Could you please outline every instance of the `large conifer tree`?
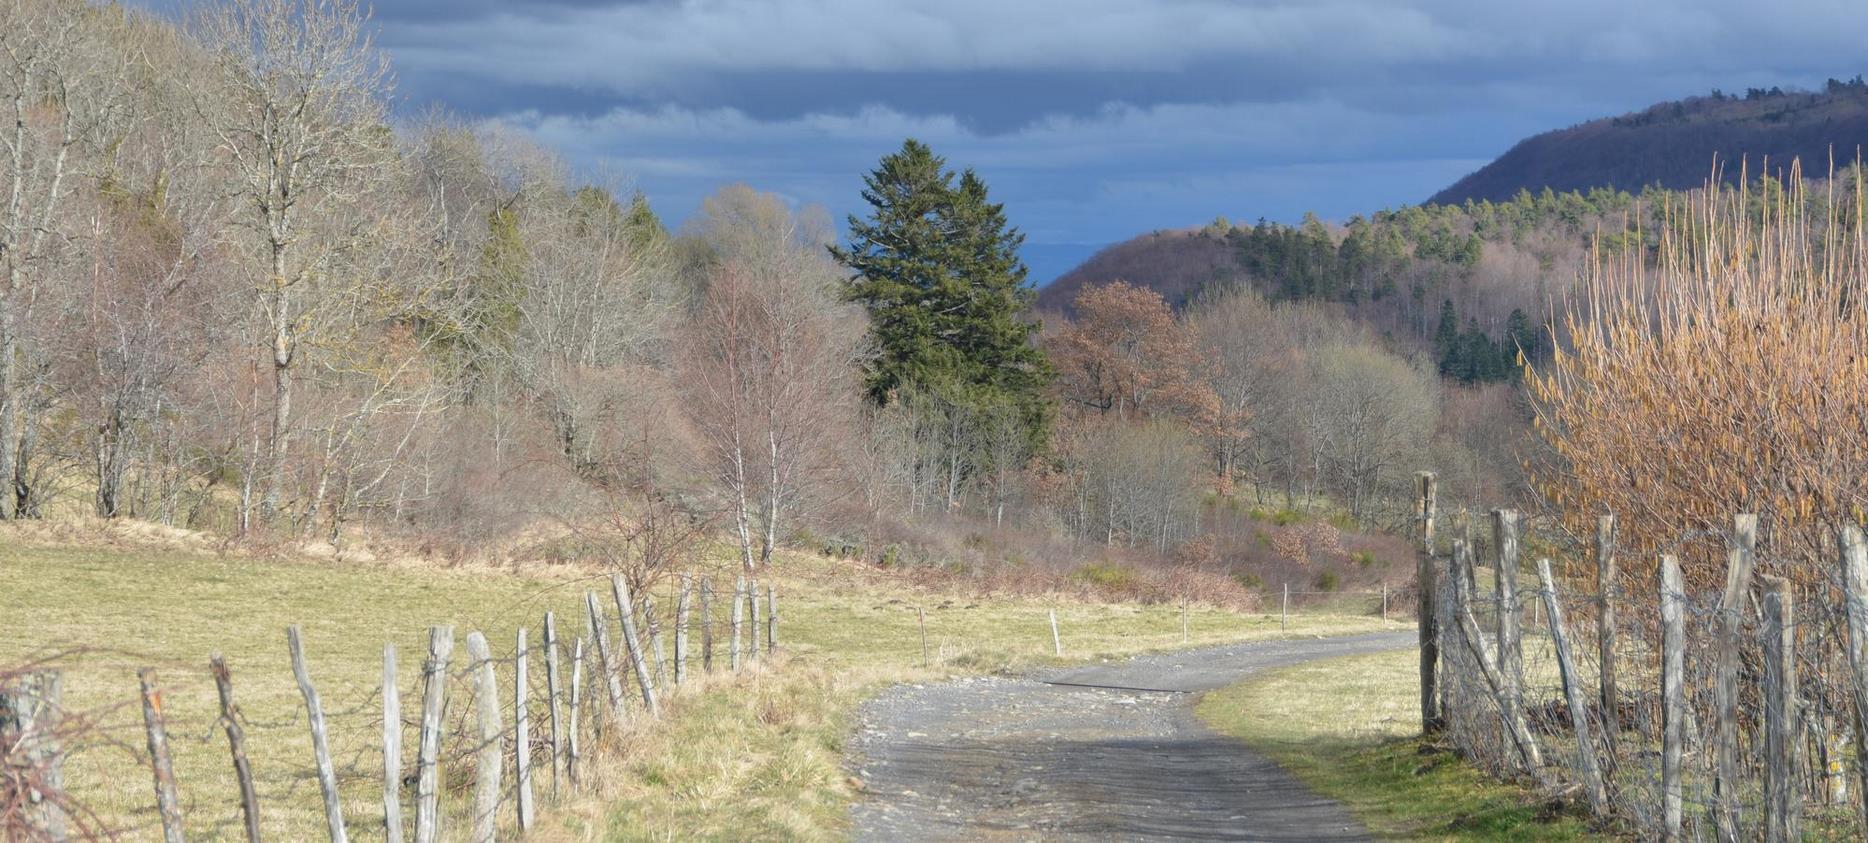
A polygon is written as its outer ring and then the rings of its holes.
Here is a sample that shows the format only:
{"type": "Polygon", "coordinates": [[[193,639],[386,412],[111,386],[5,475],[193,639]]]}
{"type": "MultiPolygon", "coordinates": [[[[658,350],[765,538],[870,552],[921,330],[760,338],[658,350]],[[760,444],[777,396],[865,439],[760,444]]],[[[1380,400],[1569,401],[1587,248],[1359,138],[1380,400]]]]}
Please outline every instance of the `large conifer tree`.
{"type": "Polygon", "coordinates": [[[1040,326],[1027,315],[1036,294],[1024,284],[1027,269],[1017,255],[1024,236],[1008,223],[1002,204],[991,203],[985,183],[970,169],[957,177],[929,147],[910,138],[865,178],[864,198],[872,208],[868,218],[849,216],[848,246],[830,249],[837,260],[853,271],[845,295],[868,308],[875,354],[865,375],[871,398],[883,404],[906,392],[931,393],[951,404],[970,407],[983,415],[1013,408],[1022,419],[1033,447],[1041,442],[1048,419],[1046,391],[1051,369],[1032,339],[1040,326]]]}

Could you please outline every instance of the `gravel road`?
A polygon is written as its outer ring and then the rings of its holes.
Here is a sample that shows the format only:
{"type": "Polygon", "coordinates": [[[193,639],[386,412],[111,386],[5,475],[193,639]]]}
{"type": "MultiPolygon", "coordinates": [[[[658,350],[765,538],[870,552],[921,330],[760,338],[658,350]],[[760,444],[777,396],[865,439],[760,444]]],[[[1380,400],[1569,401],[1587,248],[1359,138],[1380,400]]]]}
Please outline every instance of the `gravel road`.
{"type": "Polygon", "coordinates": [[[1199,695],[1258,673],[1308,660],[1412,646],[1414,631],[1339,638],[1266,641],[1141,657],[1021,678],[978,678],[933,685],[899,685],[864,705],[847,764],[865,788],[852,813],[858,841],[1174,840],[1352,841],[1369,837],[1340,804],[1316,795],[1270,761],[1202,725],[1191,710],[1199,695]]]}

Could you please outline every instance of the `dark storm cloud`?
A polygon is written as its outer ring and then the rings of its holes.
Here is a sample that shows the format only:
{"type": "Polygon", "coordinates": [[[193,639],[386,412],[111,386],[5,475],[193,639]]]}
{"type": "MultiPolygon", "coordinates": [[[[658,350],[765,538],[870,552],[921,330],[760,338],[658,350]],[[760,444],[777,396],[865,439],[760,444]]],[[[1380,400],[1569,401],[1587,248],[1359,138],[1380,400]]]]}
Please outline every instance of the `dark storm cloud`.
{"type": "Polygon", "coordinates": [[[535,132],[583,163],[621,169],[677,219],[720,183],[743,181],[842,212],[856,204],[860,173],[908,134],[931,141],[956,164],[978,167],[1035,241],[1104,242],[1149,229],[1198,223],[1217,215],[1294,219],[1310,208],[1333,218],[1421,199],[1531,133],[1717,88],[1811,84],[1868,70],[1868,19],[1853,0],[1795,0],[1764,7],[1732,0],[1412,0],[1155,0],[397,0],[376,5],[382,44],[395,58],[404,109],[431,102],[535,132]]]}

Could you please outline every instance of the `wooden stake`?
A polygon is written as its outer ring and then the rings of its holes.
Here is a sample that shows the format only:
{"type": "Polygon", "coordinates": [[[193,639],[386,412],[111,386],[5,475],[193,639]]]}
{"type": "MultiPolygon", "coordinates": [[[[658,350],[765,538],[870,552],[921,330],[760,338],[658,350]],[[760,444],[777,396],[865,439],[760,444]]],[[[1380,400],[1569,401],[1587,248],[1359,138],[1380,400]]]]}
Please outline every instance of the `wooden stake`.
{"type": "Polygon", "coordinates": [[[165,843],[184,843],[183,820],[169,748],[162,697],[156,673],[152,667],[138,670],[143,715],[159,814],[165,843]]]}
{"type": "Polygon", "coordinates": [[[710,674],[713,670],[714,644],[712,603],[713,601],[713,587],[710,579],[703,579],[700,583],[700,619],[702,650],[702,670],[710,674]]]}
{"type": "MultiPolygon", "coordinates": [[[[590,637],[594,643],[610,707],[610,722],[620,723],[624,714],[624,691],[614,651],[607,636],[607,629],[595,592],[586,591],[586,600],[590,637]]],[[[593,718],[593,724],[602,724],[604,720],[593,718]]]]}
{"type": "Polygon", "coordinates": [[[584,664],[585,639],[581,637],[575,641],[572,658],[572,672],[568,716],[566,770],[567,778],[573,786],[578,782],[578,763],[580,752],[580,738],[578,724],[579,706],[582,695],[584,664]]]}
{"type": "Polygon", "coordinates": [[[476,843],[495,843],[503,766],[501,714],[497,697],[497,681],[488,642],[482,633],[475,631],[468,634],[466,641],[470,661],[469,668],[474,680],[474,698],[477,716],[476,782],[473,807],[474,829],[470,839],[476,843]]]}
{"type": "Polygon", "coordinates": [[[58,728],[62,715],[62,678],[57,670],[31,672],[14,677],[16,683],[12,689],[0,684],[0,760],[17,760],[24,763],[25,779],[15,778],[12,784],[26,786],[25,793],[8,793],[8,789],[0,785],[0,795],[13,796],[13,804],[0,807],[14,809],[13,822],[0,822],[0,828],[8,828],[25,839],[64,842],[67,838],[67,817],[58,799],[63,792],[63,756],[59,743],[58,728]]]}
{"type": "Polygon", "coordinates": [[[633,610],[628,588],[620,574],[612,574],[611,579],[613,598],[618,608],[626,646],[639,686],[645,709],[652,717],[660,714],[653,680],[634,621],[633,610]]]}
{"type": "Polygon", "coordinates": [[[1500,509],[1493,512],[1494,542],[1498,556],[1494,570],[1497,605],[1496,624],[1496,647],[1501,681],[1501,699],[1508,706],[1507,721],[1515,720],[1522,705],[1523,678],[1521,636],[1521,608],[1518,597],[1519,541],[1520,516],[1515,510],[1500,509]]]}
{"type": "Polygon", "coordinates": [[[529,709],[528,642],[528,630],[521,626],[516,632],[515,669],[514,678],[515,736],[514,760],[517,791],[518,822],[521,833],[529,831],[534,823],[534,799],[531,770],[531,735],[529,709]]]}
{"type": "Polygon", "coordinates": [[[391,641],[384,644],[383,657],[382,696],[383,706],[382,739],[384,831],[387,843],[401,843],[403,836],[401,803],[400,799],[402,726],[397,678],[397,650],[391,641]]]}
{"type": "Polygon", "coordinates": [[[927,667],[929,663],[928,644],[925,620],[925,610],[921,607],[917,607],[918,620],[921,642],[921,650],[923,658],[923,666],[927,667]]]}
{"type": "Polygon", "coordinates": [[[741,642],[744,600],[746,585],[745,576],[736,578],[734,598],[730,614],[731,618],[730,629],[730,669],[735,672],[739,671],[741,666],[741,642]]]}
{"type": "Polygon", "coordinates": [[[1660,570],[1660,595],[1662,626],[1662,702],[1663,713],[1662,793],[1663,799],[1661,839],[1671,842],[1680,840],[1683,818],[1683,798],[1681,780],[1681,768],[1684,739],[1684,590],[1678,560],[1670,555],[1663,555],[1660,570]]]}
{"type": "Polygon", "coordinates": [[[1281,625],[1281,631],[1288,630],[1289,601],[1290,591],[1288,581],[1283,584],[1283,592],[1281,604],[1281,613],[1280,617],[1281,625]]]}
{"type": "Polygon", "coordinates": [[[1553,641],[1566,700],[1576,735],[1581,770],[1591,815],[1605,818],[1607,811],[1607,794],[1591,739],[1584,693],[1575,667],[1570,644],[1548,559],[1539,559],[1537,565],[1541,587],[1541,595],[1553,641]]]}
{"type": "Polygon", "coordinates": [[[310,678],[305,660],[300,629],[295,625],[287,627],[287,639],[294,676],[306,705],[319,784],[322,796],[327,828],[332,843],[347,843],[347,834],[343,820],[333,762],[329,750],[325,719],[320,699],[310,678]]]}
{"type": "Polygon", "coordinates": [[[769,654],[775,655],[778,650],[778,636],[779,616],[778,603],[775,585],[768,582],[767,589],[766,648],[769,654]]]}
{"type": "MultiPolygon", "coordinates": [[[[1517,749],[1521,768],[1530,773],[1542,784],[1546,778],[1539,747],[1520,710],[1510,707],[1505,694],[1506,684],[1493,652],[1484,645],[1484,637],[1471,610],[1472,595],[1469,581],[1462,575],[1456,581],[1456,604],[1454,608],[1454,620],[1460,626],[1462,644],[1479,664],[1483,678],[1500,711],[1508,741],[1517,749]]],[[[1470,546],[1463,540],[1456,540],[1454,547],[1456,563],[1462,571],[1472,566],[1470,546]]]]}
{"type": "MultiPolygon", "coordinates": [[[[1859,526],[1848,524],[1842,528],[1840,536],[1847,633],[1847,648],[1854,712],[1853,738],[1857,759],[1868,759],[1868,545],[1859,526]]],[[[1857,769],[1861,779],[1863,822],[1868,825],[1868,763],[1858,762],[1857,769]]]]}
{"type": "Polygon", "coordinates": [[[443,783],[439,762],[448,675],[447,670],[454,644],[452,626],[433,626],[429,634],[428,657],[424,663],[424,690],[422,716],[419,734],[415,838],[416,843],[435,843],[439,840],[441,820],[438,802],[443,783]]]}
{"type": "Polygon", "coordinates": [[[1614,533],[1615,517],[1611,514],[1598,517],[1595,547],[1597,583],[1600,601],[1597,626],[1600,699],[1608,772],[1611,777],[1616,765],[1616,749],[1620,737],[1619,696],[1617,683],[1616,600],[1617,567],[1614,551],[1614,533]]]}
{"type": "Polygon", "coordinates": [[[1789,583],[1780,577],[1763,577],[1764,655],[1764,695],[1765,837],[1766,843],[1788,843],[1799,840],[1802,800],[1795,774],[1800,730],[1797,697],[1794,603],[1789,583]]]}
{"type": "Polygon", "coordinates": [[[759,641],[761,626],[759,604],[759,584],[756,574],[748,577],[746,598],[748,630],[746,652],[748,659],[755,661],[760,658],[760,646],[759,641]]]}
{"type": "Polygon", "coordinates": [[[1737,676],[1743,640],[1742,617],[1743,603],[1749,591],[1755,553],[1757,518],[1750,513],[1734,516],[1732,540],[1729,548],[1726,586],[1719,607],[1719,644],[1715,652],[1715,679],[1714,692],[1716,727],[1714,792],[1717,803],[1714,813],[1717,834],[1723,843],[1739,843],[1739,807],[1737,790],[1740,772],[1737,676]]]}
{"type": "Polygon", "coordinates": [[[1059,657],[1063,656],[1063,651],[1061,645],[1061,638],[1055,611],[1052,608],[1049,612],[1049,618],[1054,646],[1054,654],[1059,657]]]}
{"type": "Polygon", "coordinates": [[[678,685],[682,684],[686,677],[686,664],[688,660],[688,641],[689,637],[691,578],[684,572],[679,579],[679,590],[676,605],[674,648],[673,681],[678,685]]]}
{"type": "Polygon", "coordinates": [[[261,840],[259,823],[260,811],[249,758],[246,751],[244,731],[239,711],[234,701],[230,672],[223,657],[217,653],[210,657],[211,672],[215,678],[219,700],[220,724],[227,735],[233,767],[240,792],[244,832],[248,843],[257,843],[261,840]]]}
{"type": "Polygon", "coordinates": [[[1420,544],[1417,568],[1417,621],[1419,656],[1420,707],[1423,732],[1429,734],[1437,732],[1443,728],[1437,680],[1437,671],[1439,656],[1437,572],[1434,561],[1436,502],[1435,475],[1429,471],[1416,474],[1418,493],[1417,517],[1420,533],[1420,544]]]}
{"type": "Polygon", "coordinates": [[[561,719],[561,689],[560,648],[555,627],[555,616],[548,610],[544,616],[545,650],[547,673],[547,692],[550,734],[550,756],[552,771],[552,792],[554,797],[558,795],[560,774],[565,761],[564,740],[561,719]]]}

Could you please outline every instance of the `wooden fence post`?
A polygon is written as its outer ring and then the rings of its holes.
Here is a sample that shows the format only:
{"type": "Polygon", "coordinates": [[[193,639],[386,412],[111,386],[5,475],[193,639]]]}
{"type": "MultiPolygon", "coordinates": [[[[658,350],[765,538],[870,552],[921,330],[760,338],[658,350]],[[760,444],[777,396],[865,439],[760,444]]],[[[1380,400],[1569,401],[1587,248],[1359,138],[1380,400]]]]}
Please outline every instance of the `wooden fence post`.
{"type": "Polygon", "coordinates": [[[343,820],[333,762],[329,750],[325,718],[320,699],[310,678],[305,660],[300,629],[295,624],[287,627],[287,640],[294,676],[306,706],[319,784],[322,796],[328,833],[332,843],[347,843],[347,834],[343,820]]]}
{"type": "MultiPolygon", "coordinates": [[[[594,592],[586,591],[586,603],[590,632],[598,657],[598,667],[603,677],[610,707],[610,722],[621,723],[624,712],[624,695],[619,671],[598,600],[594,592]]],[[[593,716],[593,725],[604,722],[593,716]]]]}
{"type": "Polygon", "coordinates": [[[738,672],[741,666],[741,640],[746,582],[744,575],[736,578],[734,597],[730,614],[730,642],[729,650],[731,671],[738,672]]]}
{"type": "Polygon", "coordinates": [[[466,644],[470,659],[469,668],[474,680],[474,699],[477,713],[476,784],[474,794],[474,828],[471,839],[476,843],[495,843],[503,766],[501,714],[497,697],[497,682],[489,645],[484,635],[478,631],[468,633],[466,644]]]}
{"type": "Polygon", "coordinates": [[[1680,840],[1683,818],[1683,799],[1681,779],[1685,710],[1684,691],[1684,591],[1678,560],[1670,555],[1663,555],[1660,569],[1660,592],[1662,647],[1662,703],[1663,727],[1662,778],[1662,840],[1675,841],[1680,840]]]}
{"type": "Polygon", "coordinates": [[[534,798],[531,777],[531,736],[529,711],[528,630],[522,626],[516,632],[515,667],[514,677],[515,745],[514,755],[517,796],[518,823],[521,833],[531,830],[534,817],[534,798]]]}
{"type": "Polygon", "coordinates": [[[1288,627],[1289,602],[1290,591],[1288,582],[1284,582],[1282,591],[1281,612],[1280,618],[1281,624],[1281,631],[1286,631],[1288,627]]]}
{"type": "Polygon", "coordinates": [[[679,580],[679,589],[676,606],[674,648],[673,680],[676,685],[682,684],[686,677],[686,664],[689,657],[688,648],[690,616],[691,577],[686,573],[681,573],[679,580]]]}
{"type": "Polygon", "coordinates": [[[1862,794],[1863,822],[1868,825],[1868,763],[1861,763],[1859,759],[1868,759],[1868,543],[1859,527],[1851,523],[1841,529],[1840,540],[1845,596],[1846,625],[1848,630],[1847,651],[1854,708],[1853,735],[1862,794]]]}
{"type": "Polygon", "coordinates": [[[238,709],[234,702],[230,671],[224,659],[218,652],[210,657],[211,671],[216,681],[220,714],[220,724],[227,735],[236,779],[240,792],[244,829],[248,843],[259,843],[261,838],[259,825],[260,811],[250,761],[245,748],[245,736],[238,709]]]}
{"type": "MultiPolygon", "coordinates": [[[[61,805],[63,756],[57,735],[62,703],[62,679],[58,670],[35,671],[14,677],[16,683],[11,689],[0,684],[0,761],[10,755],[26,764],[25,770],[13,769],[10,784],[25,787],[25,792],[10,792],[16,803],[5,807],[17,809],[16,822],[23,821],[23,827],[12,823],[0,824],[24,835],[21,839],[54,841],[61,843],[67,839],[66,815],[61,805]]],[[[0,789],[0,794],[9,794],[10,789],[0,789]]]]}
{"type": "Polygon", "coordinates": [[[1416,476],[1418,491],[1417,517],[1419,524],[1420,545],[1417,566],[1417,634],[1419,650],[1420,707],[1423,733],[1430,734],[1441,731],[1443,724],[1437,680],[1437,672],[1439,657],[1437,569],[1434,560],[1436,504],[1436,481],[1433,472],[1418,472],[1416,476]]]}
{"type": "MultiPolygon", "coordinates": [[[[1505,692],[1506,684],[1493,652],[1485,646],[1484,637],[1471,610],[1472,595],[1470,583],[1462,575],[1455,578],[1457,592],[1454,619],[1460,628],[1462,644],[1479,664],[1484,679],[1505,724],[1506,737],[1517,751],[1521,766],[1542,784],[1546,778],[1539,747],[1520,710],[1509,706],[1505,692]]],[[[1465,541],[1457,540],[1453,548],[1457,564],[1462,570],[1471,567],[1471,549],[1465,541]]]]}
{"type": "Polygon", "coordinates": [[[1600,600],[1597,623],[1600,700],[1608,771],[1612,774],[1616,764],[1616,747],[1620,736],[1619,699],[1617,680],[1616,602],[1614,596],[1617,585],[1617,569],[1614,551],[1614,515],[1609,514],[1598,517],[1595,546],[1597,585],[1600,600]]]}
{"type": "Polygon", "coordinates": [[[1523,666],[1521,635],[1522,615],[1518,591],[1518,573],[1520,565],[1520,515],[1516,510],[1498,509],[1493,512],[1494,541],[1497,558],[1494,574],[1497,605],[1496,628],[1496,644],[1504,699],[1512,711],[1506,716],[1513,719],[1522,706],[1523,666]]]}
{"type": "Polygon", "coordinates": [[[1794,606],[1789,583],[1780,577],[1763,577],[1764,658],[1765,836],[1766,843],[1788,843],[1799,840],[1802,799],[1796,780],[1798,738],[1801,732],[1798,721],[1795,641],[1796,637],[1794,606]]]}
{"type": "Polygon", "coordinates": [[[382,739],[384,831],[387,843],[400,843],[403,839],[402,816],[400,796],[402,723],[401,719],[399,689],[397,682],[397,651],[392,641],[384,644],[383,655],[382,704],[383,708],[382,739]]]}
{"type": "Polygon", "coordinates": [[[761,621],[759,601],[760,592],[758,576],[754,573],[748,577],[747,608],[747,621],[749,625],[747,647],[747,655],[750,660],[757,661],[762,653],[759,641],[761,630],[761,621]]]}
{"type": "Polygon", "coordinates": [[[1744,640],[1742,628],[1742,610],[1750,585],[1755,555],[1757,519],[1754,514],[1741,514],[1734,517],[1728,560],[1727,579],[1719,607],[1719,645],[1716,649],[1714,697],[1716,722],[1715,767],[1715,824],[1719,839],[1725,843],[1738,843],[1740,822],[1737,789],[1740,774],[1737,677],[1744,640]]]}
{"type": "Polygon", "coordinates": [[[712,607],[713,599],[712,580],[704,577],[699,584],[699,605],[701,636],[701,654],[702,670],[710,674],[713,670],[714,644],[713,615],[712,607]]]}
{"type": "Polygon", "coordinates": [[[145,723],[147,744],[150,757],[159,814],[165,843],[184,843],[183,819],[169,747],[163,703],[156,672],[153,668],[144,668],[138,671],[143,717],[145,723]]]}
{"type": "Polygon", "coordinates": [[[618,608],[625,643],[639,686],[645,709],[651,717],[660,715],[654,684],[633,617],[633,609],[628,588],[620,574],[611,574],[611,581],[613,598],[618,608]]]}
{"type": "Polygon", "coordinates": [[[424,695],[418,748],[415,839],[416,843],[434,843],[439,839],[441,815],[438,802],[443,783],[439,762],[442,738],[449,661],[454,646],[453,629],[449,626],[430,627],[428,656],[424,664],[424,695]]]}
{"type": "Polygon", "coordinates": [[[1604,818],[1607,812],[1607,796],[1603,778],[1596,762],[1596,751],[1591,739],[1584,693],[1575,667],[1570,644],[1548,559],[1539,559],[1537,564],[1542,600],[1553,641],[1568,709],[1573,722],[1578,746],[1579,760],[1591,815],[1604,818]]]}
{"type": "Polygon", "coordinates": [[[580,738],[578,725],[579,709],[583,683],[585,639],[581,637],[575,641],[572,657],[572,672],[568,708],[566,757],[565,761],[566,775],[573,787],[578,781],[578,763],[580,752],[580,738]]]}
{"type": "Polygon", "coordinates": [[[1054,647],[1054,654],[1059,657],[1063,656],[1063,651],[1061,645],[1061,638],[1058,623],[1056,616],[1055,609],[1049,610],[1049,621],[1053,639],[1054,647]]]}
{"type": "Polygon", "coordinates": [[[775,584],[767,583],[767,592],[766,647],[768,654],[776,655],[778,648],[778,636],[779,618],[778,601],[775,584]]]}
{"type": "Polygon", "coordinates": [[[554,613],[547,611],[544,617],[545,651],[547,674],[547,697],[549,716],[552,774],[552,792],[554,797],[558,794],[560,775],[565,762],[564,755],[563,731],[561,721],[561,689],[560,644],[557,637],[554,613]]]}
{"type": "Polygon", "coordinates": [[[1384,580],[1381,590],[1381,619],[1385,624],[1389,619],[1389,590],[1388,585],[1384,580]]]}
{"type": "Polygon", "coordinates": [[[922,607],[917,607],[918,624],[919,628],[923,661],[923,667],[929,666],[928,647],[925,619],[925,609],[922,607]]]}

